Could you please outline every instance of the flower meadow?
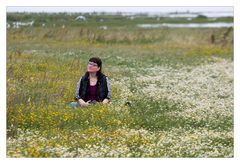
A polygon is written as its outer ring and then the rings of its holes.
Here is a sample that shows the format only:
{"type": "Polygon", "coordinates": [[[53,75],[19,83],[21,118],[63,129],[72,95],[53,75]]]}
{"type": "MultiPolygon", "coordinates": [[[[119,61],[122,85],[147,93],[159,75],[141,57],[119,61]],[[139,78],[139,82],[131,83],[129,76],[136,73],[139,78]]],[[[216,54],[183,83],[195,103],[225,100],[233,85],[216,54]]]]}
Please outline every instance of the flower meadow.
{"type": "Polygon", "coordinates": [[[233,57],[232,32],[226,37],[223,44],[221,37],[230,29],[225,28],[177,29],[141,29],[121,27],[112,27],[104,31],[105,35],[116,39],[108,41],[90,40],[87,36],[99,34],[99,30],[89,26],[81,27],[80,34],[76,27],[69,26],[63,29],[56,27],[52,28],[28,27],[17,29],[8,29],[7,34],[7,141],[7,157],[44,157],[48,158],[59,157],[153,157],[164,158],[179,157],[234,157],[233,118],[234,109],[233,98],[233,57]],[[86,108],[72,108],[68,106],[69,102],[74,101],[74,95],[77,82],[81,76],[85,73],[88,59],[93,56],[99,56],[103,62],[103,72],[109,77],[111,84],[112,99],[109,105],[96,104],[86,108]],[[212,43],[208,40],[212,33],[217,36],[216,42],[212,43]],[[125,29],[130,40],[122,40],[125,29]],[[156,34],[155,39],[151,38],[156,34]]]}

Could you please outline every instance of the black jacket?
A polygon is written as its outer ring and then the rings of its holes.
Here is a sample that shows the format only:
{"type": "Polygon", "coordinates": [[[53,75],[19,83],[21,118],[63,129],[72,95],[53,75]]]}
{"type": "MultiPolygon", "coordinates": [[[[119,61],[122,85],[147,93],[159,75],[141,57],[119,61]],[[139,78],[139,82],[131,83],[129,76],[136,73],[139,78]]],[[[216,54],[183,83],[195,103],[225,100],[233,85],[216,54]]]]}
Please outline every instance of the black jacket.
{"type": "MultiPolygon", "coordinates": [[[[101,72],[98,76],[97,87],[97,95],[99,100],[102,101],[106,98],[109,99],[111,98],[111,94],[110,83],[107,76],[106,76],[102,73],[101,72]]],[[[75,100],[84,99],[82,100],[87,101],[88,88],[90,84],[90,81],[88,76],[85,75],[81,77],[77,84],[77,86],[75,94],[75,100]]]]}

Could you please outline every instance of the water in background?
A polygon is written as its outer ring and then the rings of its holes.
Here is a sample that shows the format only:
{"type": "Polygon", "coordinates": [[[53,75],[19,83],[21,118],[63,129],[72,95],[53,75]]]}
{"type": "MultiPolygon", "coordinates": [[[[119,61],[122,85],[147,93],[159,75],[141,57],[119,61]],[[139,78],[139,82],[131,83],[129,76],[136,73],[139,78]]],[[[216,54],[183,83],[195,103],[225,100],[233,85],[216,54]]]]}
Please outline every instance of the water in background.
{"type": "Polygon", "coordinates": [[[172,24],[168,23],[156,24],[138,24],[137,27],[144,28],[162,28],[166,27],[173,28],[218,28],[229,27],[233,27],[233,23],[216,22],[214,23],[196,23],[180,24],[172,24]]]}

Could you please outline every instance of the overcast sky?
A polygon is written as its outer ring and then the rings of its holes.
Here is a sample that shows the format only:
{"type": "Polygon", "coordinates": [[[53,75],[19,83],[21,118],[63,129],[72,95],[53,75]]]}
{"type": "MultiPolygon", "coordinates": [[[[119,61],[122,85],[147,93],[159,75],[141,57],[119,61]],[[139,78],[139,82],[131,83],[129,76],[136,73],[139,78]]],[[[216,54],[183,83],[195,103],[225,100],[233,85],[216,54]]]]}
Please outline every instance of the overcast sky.
{"type": "Polygon", "coordinates": [[[214,12],[233,12],[233,7],[185,7],[171,7],[173,6],[165,7],[91,7],[74,7],[68,6],[64,7],[60,7],[52,6],[54,7],[47,6],[37,7],[31,6],[33,7],[7,7],[7,12],[94,12],[92,11],[100,12],[104,11],[105,12],[155,12],[153,13],[160,12],[176,12],[174,11],[183,12],[187,11],[194,12],[207,12],[205,11],[214,12]]]}

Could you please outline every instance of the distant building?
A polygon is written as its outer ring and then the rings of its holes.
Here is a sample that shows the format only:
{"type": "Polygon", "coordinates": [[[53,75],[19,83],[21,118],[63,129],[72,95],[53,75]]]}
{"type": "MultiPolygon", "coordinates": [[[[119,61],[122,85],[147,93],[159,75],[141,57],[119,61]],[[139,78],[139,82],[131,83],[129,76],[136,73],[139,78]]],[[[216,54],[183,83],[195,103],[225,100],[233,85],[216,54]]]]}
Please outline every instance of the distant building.
{"type": "Polygon", "coordinates": [[[7,24],[7,28],[10,28],[11,26],[8,22],[7,24]]]}
{"type": "Polygon", "coordinates": [[[107,30],[108,27],[106,26],[101,26],[98,28],[105,30],[107,30]]]}
{"type": "Polygon", "coordinates": [[[80,15],[81,16],[76,17],[75,20],[79,20],[86,21],[86,18],[85,17],[80,15]]]}
{"type": "Polygon", "coordinates": [[[34,22],[35,21],[30,21],[32,22],[13,22],[12,24],[14,29],[15,28],[20,28],[22,26],[33,26],[34,22]]]}

